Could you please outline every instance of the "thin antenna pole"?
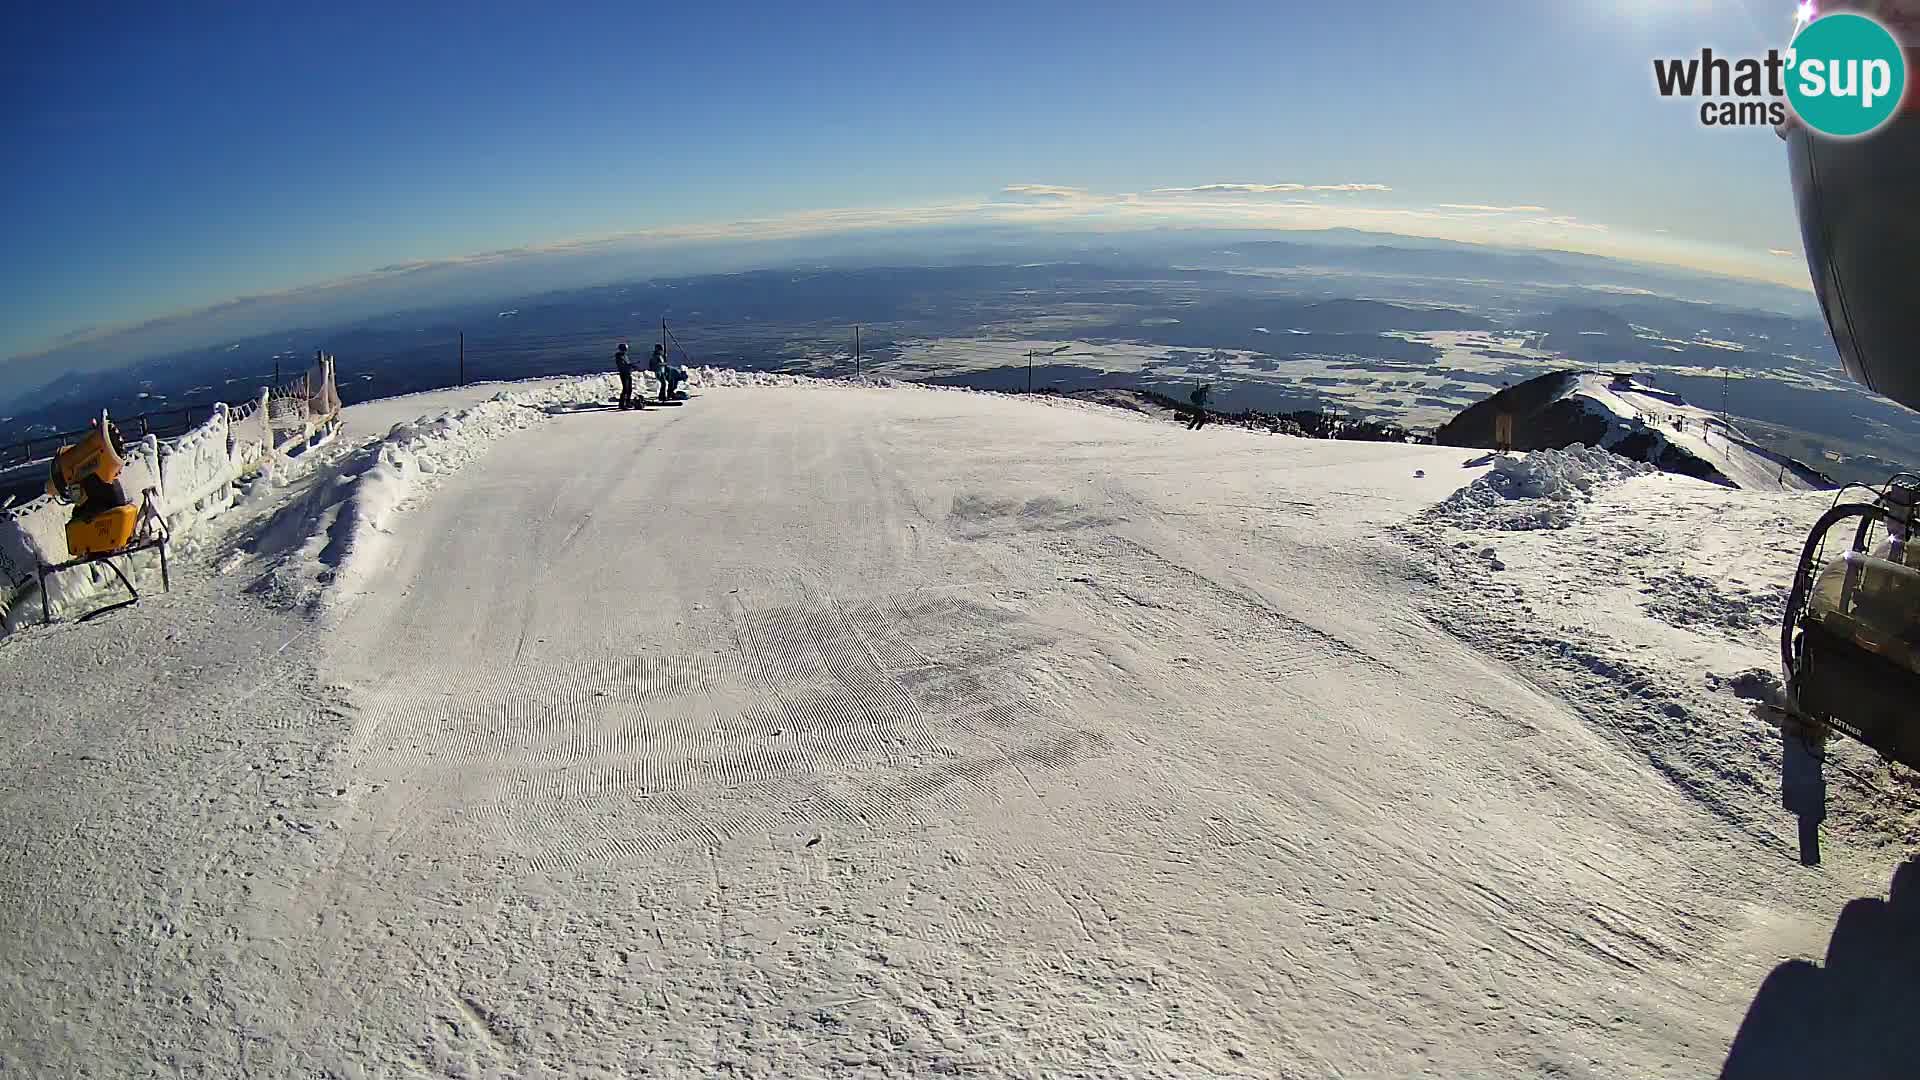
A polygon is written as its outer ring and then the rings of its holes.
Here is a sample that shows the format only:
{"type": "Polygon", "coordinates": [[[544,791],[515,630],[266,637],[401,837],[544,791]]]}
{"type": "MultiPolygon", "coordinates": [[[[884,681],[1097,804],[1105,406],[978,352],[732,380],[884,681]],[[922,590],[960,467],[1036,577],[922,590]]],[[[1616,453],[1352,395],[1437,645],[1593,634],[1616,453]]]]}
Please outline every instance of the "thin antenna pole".
{"type": "Polygon", "coordinates": [[[854,339],[856,368],[856,379],[859,379],[862,375],[861,327],[856,323],[854,339]]]}
{"type": "Polygon", "coordinates": [[[1027,357],[1027,391],[1030,395],[1033,391],[1033,366],[1034,350],[1029,350],[1027,357]]]}
{"type": "Polygon", "coordinates": [[[459,385],[464,387],[466,383],[464,369],[464,333],[462,330],[459,334],[459,385]]]}

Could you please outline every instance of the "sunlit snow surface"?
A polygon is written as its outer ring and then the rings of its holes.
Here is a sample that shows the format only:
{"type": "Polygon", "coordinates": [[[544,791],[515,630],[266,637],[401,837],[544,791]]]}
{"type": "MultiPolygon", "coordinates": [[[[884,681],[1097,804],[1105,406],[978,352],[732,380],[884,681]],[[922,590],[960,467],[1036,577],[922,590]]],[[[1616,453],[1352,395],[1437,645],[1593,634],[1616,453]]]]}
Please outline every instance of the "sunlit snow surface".
{"type": "Polygon", "coordinates": [[[1844,903],[1881,893],[1914,833],[1914,788],[1842,745],[1824,869],[1801,870],[1776,794],[1775,736],[1725,684],[1772,661],[1770,615],[1820,495],[1736,492],[1588,458],[1495,463],[1458,449],[1315,441],[1177,424],[1092,404],[698,371],[686,405],[618,413],[610,378],[484,388],[350,409],[347,439],[254,493],[175,569],[175,590],[103,619],[21,631],[0,644],[0,727],[0,1070],[10,1074],[400,1075],[1711,1076],[1768,973],[1790,957],[1821,959],[1844,903]],[[1552,529],[1513,529],[1516,503],[1561,506],[1552,529]]]}

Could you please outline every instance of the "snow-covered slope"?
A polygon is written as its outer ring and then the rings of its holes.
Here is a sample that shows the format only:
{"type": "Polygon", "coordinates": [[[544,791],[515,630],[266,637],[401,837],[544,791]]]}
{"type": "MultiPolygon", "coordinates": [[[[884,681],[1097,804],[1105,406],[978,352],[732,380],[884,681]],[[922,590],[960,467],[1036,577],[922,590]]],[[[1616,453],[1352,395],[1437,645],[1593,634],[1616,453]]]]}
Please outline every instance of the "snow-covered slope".
{"type": "Polygon", "coordinates": [[[1652,445],[1633,454],[1654,462],[1683,454],[1707,464],[1734,486],[1750,490],[1814,490],[1833,485],[1804,466],[1757,444],[1715,413],[1687,404],[1679,395],[1623,379],[1583,373],[1564,396],[1603,416],[1611,425],[1610,436],[1599,444],[1612,449],[1637,438],[1652,445]]]}
{"type": "MultiPolygon", "coordinates": [[[[526,387],[337,451],[329,469],[262,490],[224,546],[189,559],[173,593],[97,622],[28,630],[0,645],[5,683],[63,690],[0,698],[0,1070],[10,1074],[405,1075],[1645,1076],[1713,1073],[1776,963],[1821,954],[1844,904],[1884,893],[1912,796],[1852,758],[1887,812],[1851,811],[1818,874],[1792,864],[1790,823],[1774,810],[1766,733],[1726,685],[1769,659],[1765,610],[1792,565],[1778,550],[1815,500],[1638,476],[1593,457],[1496,462],[1451,449],[1183,429],[1093,404],[703,374],[688,405],[633,414],[608,410],[605,379],[526,387]],[[1544,499],[1564,513],[1510,512],[1544,499]]],[[[1812,1033],[1829,1066],[1884,1060],[1880,1044],[1812,1033]]]]}

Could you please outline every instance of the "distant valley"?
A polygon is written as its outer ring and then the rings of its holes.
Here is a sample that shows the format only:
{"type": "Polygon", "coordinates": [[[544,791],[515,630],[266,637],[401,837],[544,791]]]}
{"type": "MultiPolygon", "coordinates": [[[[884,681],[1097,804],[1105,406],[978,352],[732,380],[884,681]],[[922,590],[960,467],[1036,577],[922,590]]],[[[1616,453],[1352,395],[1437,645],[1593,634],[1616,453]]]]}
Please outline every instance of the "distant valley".
{"type": "Polygon", "coordinates": [[[1492,392],[1553,369],[1626,370],[1707,410],[1725,410],[1752,434],[1840,479],[1873,479],[1920,459],[1920,416],[1866,393],[1843,376],[1811,299],[1770,287],[1665,273],[1588,257],[1318,234],[1315,241],[1200,242],[1190,236],[1153,246],[1018,252],[1053,257],[908,266],[837,263],[629,282],[385,315],[339,326],[286,331],[140,361],[122,373],[71,375],[0,410],[0,446],[78,426],[104,406],[118,415],[248,397],[275,377],[292,378],[319,347],[338,356],[345,401],[450,385],[461,377],[461,334],[468,382],[602,369],[618,339],[644,346],[658,337],[663,318],[689,363],[845,377],[855,375],[854,334],[859,326],[862,375],[1003,390],[1136,388],[1182,397],[1198,382],[1212,383],[1215,407],[1227,411],[1326,408],[1430,431],[1492,392]]]}

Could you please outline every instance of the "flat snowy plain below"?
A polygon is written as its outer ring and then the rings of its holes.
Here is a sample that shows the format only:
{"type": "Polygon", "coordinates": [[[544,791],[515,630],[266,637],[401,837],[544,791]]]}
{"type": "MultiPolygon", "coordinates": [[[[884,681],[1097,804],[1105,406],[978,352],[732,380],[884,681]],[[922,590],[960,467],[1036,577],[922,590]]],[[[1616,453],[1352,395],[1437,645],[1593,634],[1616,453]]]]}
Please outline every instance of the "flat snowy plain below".
{"type": "Polygon", "coordinates": [[[709,375],[686,406],[631,414],[580,405],[609,395],[604,379],[420,396],[350,409],[350,437],[243,503],[182,557],[174,591],[98,620],[22,630],[0,643],[0,1074],[118,1076],[1689,1076],[1896,1075],[1916,993],[1911,906],[1879,901],[1916,839],[1914,786],[1852,747],[1840,747],[1825,866],[1801,869],[1777,795],[1776,738],[1724,681],[1772,662],[1772,622],[1802,531],[1827,497],[1733,492],[1662,476],[1619,479],[1566,502],[1449,498],[1490,471],[1459,449],[1299,440],[1219,427],[1196,433],[1114,409],[959,392],[803,383],[763,387],[709,375]],[[1765,981],[1803,1030],[1765,1056],[1767,1031],[1740,1030],[1765,981]],[[403,439],[404,456],[366,444],[394,423],[457,406],[474,412],[403,439]],[[1905,966],[1827,955],[1844,911],[1870,915],[1866,952],[1905,966]]]}

